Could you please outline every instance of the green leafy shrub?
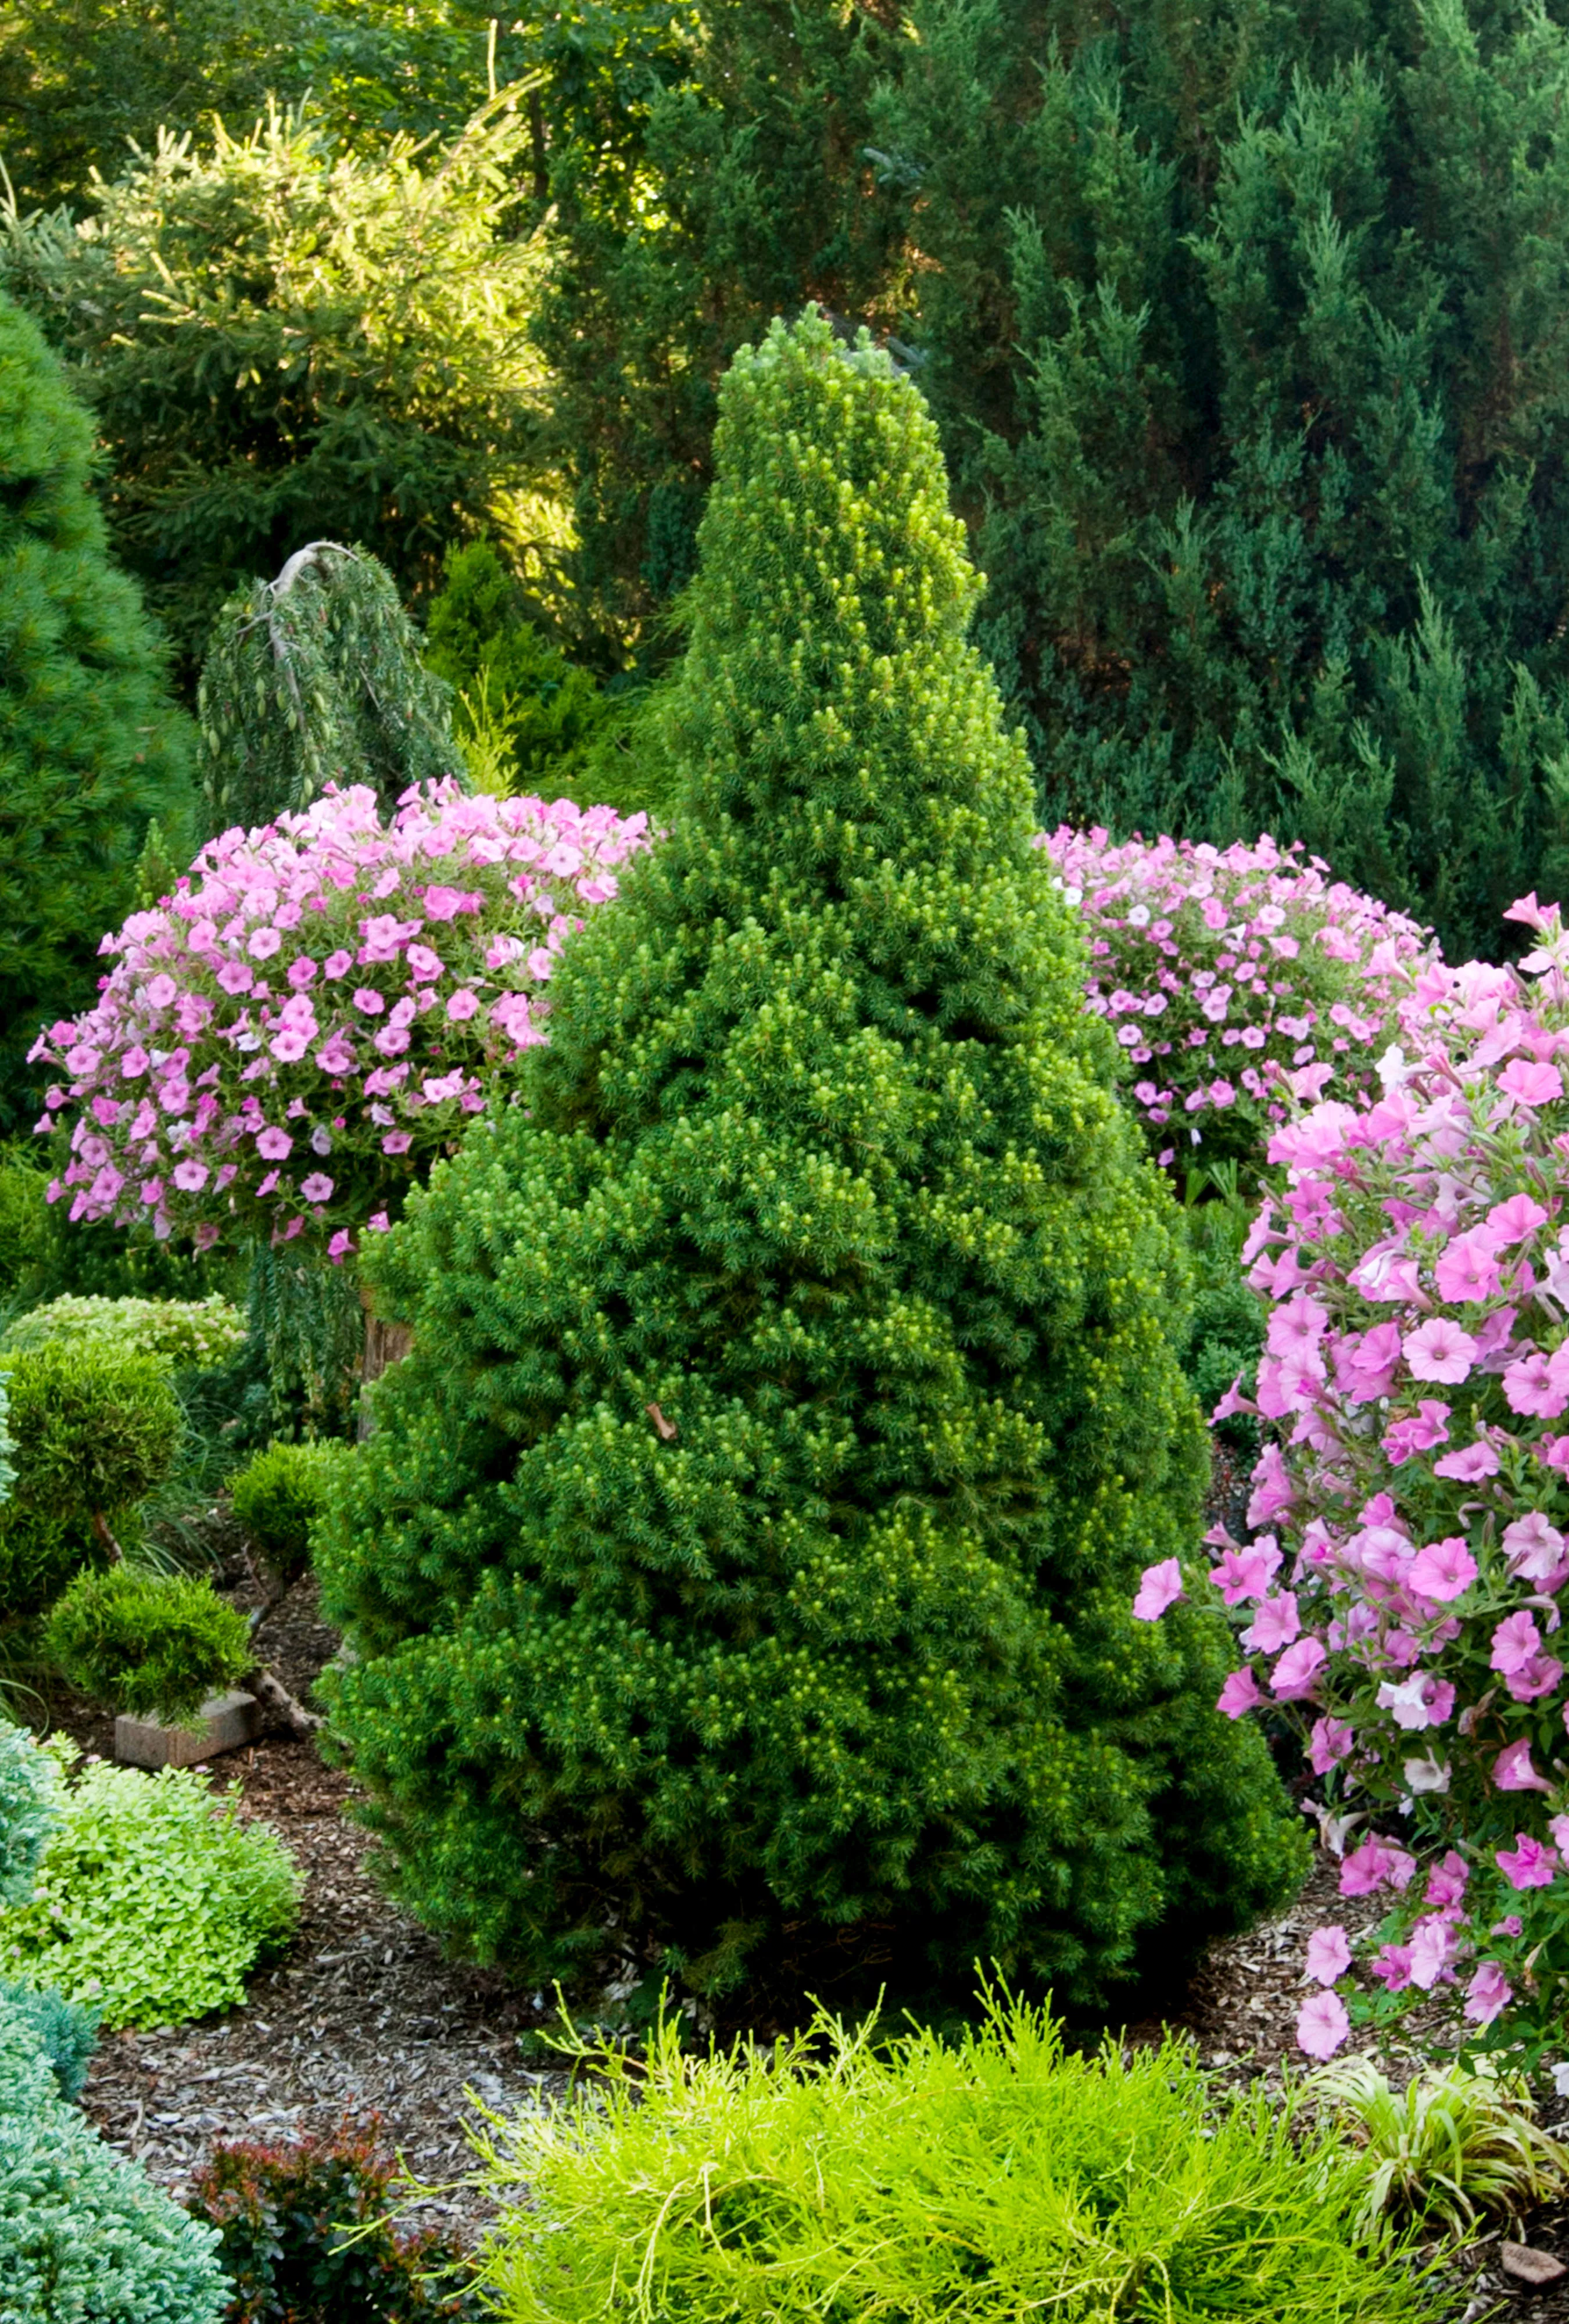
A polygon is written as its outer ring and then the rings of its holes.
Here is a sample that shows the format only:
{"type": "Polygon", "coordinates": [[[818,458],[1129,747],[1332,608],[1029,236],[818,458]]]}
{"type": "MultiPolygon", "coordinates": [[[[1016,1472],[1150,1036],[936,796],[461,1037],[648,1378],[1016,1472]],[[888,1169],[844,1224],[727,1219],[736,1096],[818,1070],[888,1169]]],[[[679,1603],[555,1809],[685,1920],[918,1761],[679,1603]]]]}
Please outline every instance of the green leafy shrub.
{"type": "Polygon", "coordinates": [[[207,1576],[153,1573],[121,1563],[105,1572],[84,1572],[76,1577],[50,1613],[42,1636],[45,1652],[80,1693],[118,1713],[150,1714],[175,1723],[193,1720],[203,1700],[238,1681],[254,1661],[246,1616],[217,1596],[207,1576]]]}
{"type": "Polygon", "coordinates": [[[4,767],[5,816],[0,817],[0,1122],[18,1126],[35,1091],[27,1055],[42,1019],[85,1003],[93,992],[98,935],[119,921],[133,900],[135,862],[148,820],[155,813],[180,823],[189,816],[189,725],[168,692],[162,651],[132,581],[109,565],[103,517],[92,492],[93,429],[34,322],[0,294],[0,766],[4,767]]]}
{"type": "Polygon", "coordinates": [[[250,1542],[281,1583],[290,1583],[304,1572],[309,1562],[309,1531],[327,1506],[329,1480],[347,1449],[333,1441],[274,1443],[257,1453],[233,1478],[230,1488],[235,1516],[250,1542]]]}
{"type": "Polygon", "coordinates": [[[1386,2214],[1399,2215],[1464,2237],[1476,2232],[1484,2215],[1516,2216],[1562,2196],[1569,2186],[1569,2149],[1539,2127],[1528,2084],[1522,2075],[1500,2072],[1494,2061],[1484,2057],[1427,2070],[1398,2090],[1371,2058],[1357,2056],[1313,2074],[1306,2087],[1337,2132],[1357,2150],[1363,2166],[1364,2197],[1357,2225],[1360,2234],[1372,2234],[1386,2214]]]}
{"type": "Polygon", "coordinates": [[[295,1867],[281,1840],[266,1826],[241,1821],[237,1803],[216,1800],[204,1773],[166,1768],[153,1774],[88,1761],[62,1787],[60,1820],[43,1853],[32,1900],[0,1912],[0,1970],[35,1987],[53,1987],[69,1998],[96,1998],[108,2028],[178,2024],[244,2001],[244,1979],[260,1958],[279,1949],[291,1934],[298,1909],[295,1867]]]}
{"type": "Polygon", "coordinates": [[[199,1301],[65,1295],[31,1311],[10,1324],[0,1342],[0,1350],[17,1351],[60,1341],[107,1342],[127,1353],[161,1357],[174,1370],[206,1370],[223,1367],[239,1352],[245,1337],[245,1320],[232,1303],[215,1293],[199,1301]]]}
{"type": "Polygon", "coordinates": [[[60,2097],[73,2103],[79,2098],[98,2037],[101,2015],[96,2005],[69,2001],[51,1988],[34,1989],[13,1978],[0,1977],[0,2010],[31,2026],[42,2053],[50,2066],[60,2097]]]}
{"type": "Polygon", "coordinates": [[[16,2003],[0,1985],[0,2314],[7,2324],[219,2324],[227,2290],[217,2261],[214,2230],[189,2217],[135,2166],[112,2154],[78,2113],[60,2096],[56,2064],[43,2040],[36,2009],[16,2003]]]}
{"type": "Polygon", "coordinates": [[[401,2235],[389,2220],[395,2166],[377,2147],[375,2127],[346,2126],[334,2135],[287,2144],[227,2143],[217,2146],[193,2181],[193,2209],[218,2230],[218,2256],[234,2289],[225,2324],[300,2324],[317,2317],[337,2324],[439,2324],[479,2316],[473,2295],[441,2289],[441,2276],[458,2258],[435,2234],[401,2235]]]}
{"type": "Polygon", "coordinates": [[[788,2324],[862,2315],[912,2324],[1012,2324],[1024,2314],[1086,2324],[1119,2318],[1222,2324],[1413,2324],[1439,2311],[1432,2291],[1398,2246],[1358,2250],[1353,2228],[1364,2183],[1355,2158],[1331,2132],[1297,2137],[1270,2097],[1212,2094],[1186,2044],[1068,2055],[1048,2014],[993,1998],[955,2047],[921,2031],[881,2048],[824,2015],[798,2041],[690,2058],[667,2022],[637,2059],[609,2055],[595,2085],[560,2107],[525,2113],[499,2135],[477,2137],[485,2185],[506,2202],[479,2255],[482,2284],[507,2324],[586,2324],[589,2318],[715,2324],[754,2314],[788,2324]]]}
{"type": "Polygon", "coordinates": [[[1145,1938],[1170,1962],[1288,1894],[1305,1854],[1264,1748],[1215,1712],[1228,1638],[1207,1618],[1156,1645],[1129,1607],[1153,1543],[1182,1554],[1200,1528],[1204,1430],[1173,1351],[1186,1322],[1175,1212],[1114,1096],[1111,1038],[1081,1007],[1082,955],[1064,906],[1036,872],[1028,769],[964,630],[977,596],[920,397],[867,346],[846,357],[815,316],[734,365],[671,726],[682,742],[685,814],[556,971],[550,1036],[515,1105],[476,1130],[366,1259],[380,1313],[413,1325],[413,1351],[374,1391],[375,1428],[346,1469],[314,1545],[327,1601],[361,1657],[332,1679],[333,1721],[372,1797],[398,1893],[437,1928],[539,1978],[616,1945],[715,1992],[752,1979],[967,1986],[977,1956],[1089,2003],[1136,1968],[1145,1938]]]}
{"type": "Polygon", "coordinates": [[[0,1908],[23,1904],[31,1897],[43,1849],[60,1818],[59,1770],[56,1763],[24,1729],[0,1716],[0,1908]]]}
{"type": "Polygon", "coordinates": [[[138,1502],[171,1472],[180,1451],[184,1423],[166,1364],[155,1356],[128,1353],[109,1342],[50,1341],[11,1360],[7,1374],[16,1481],[11,1499],[0,1509],[0,1620],[27,1618],[43,1610],[82,1564],[105,1563],[112,1554],[104,1532],[115,1537],[138,1502]]]}

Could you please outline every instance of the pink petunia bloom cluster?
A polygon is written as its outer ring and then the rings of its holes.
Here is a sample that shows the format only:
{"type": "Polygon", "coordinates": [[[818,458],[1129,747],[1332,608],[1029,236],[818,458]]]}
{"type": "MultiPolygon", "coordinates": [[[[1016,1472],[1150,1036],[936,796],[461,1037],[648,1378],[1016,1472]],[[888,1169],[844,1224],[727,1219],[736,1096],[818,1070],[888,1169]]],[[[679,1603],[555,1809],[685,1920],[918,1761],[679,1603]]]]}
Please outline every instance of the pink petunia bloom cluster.
{"type": "Polygon", "coordinates": [[[1394,1009],[1399,1038],[1380,1062],[1380,1092],[1368,1102],[1317,1102],[1274,1131],[1268,1151],[1284,1183],[1262,1201],[1243,1258],[1269,1316],[1254,1399],[1230,1391],[1216,1411],[1256,1411],[1267,1436],[1253,1475],[1245,1544],[1215,1528],[1209,1575],[1190,1585],[1165,1562],[1146,1574],[1134,1611],[1154,1619],[1184,1587],[1214,1593],[1229,1610],[1242,1658],[1219,1699],[1229,1716],[1267,1711],[1296,1725],[1324,1794],[1320,1821],[1342,1855],[1341,1893],[1386,1900],[1390,1914],[1364,1946],[1366,1982],[1337,1989],[1351,1964],[1329,1931],[1310,1943],[1306,1973],[1321,1988],[1305,2004],[1297,2037],[1310,2056],[1332,2055],[1353,2021],[1447,1993],[1474,2041],[1560,2044],[1569,1992],[1569,931],[1531,896],[1510,908],[1537,940],[1518,968],[1417,963],[1394,1009]]]}
{"type": "Polygon", "coordinates": [[[615,897],[617,867],[651,843],[645,818],[539,799],[469,797],[446,783],[408,792],[385,825],[370,789],[330,790],[307,810],[249,833],[234,828],[210,842],[159,908],[137,913],[99,947],[115,961],[95,1008],[42,1033],[31,1054],[58,1074],[37,1129],[67,1147],[50,1199],[69,1199],[72,1220],[150,1221],[158,1237],[188,1236],[202,1250],[234,1231],[326,1237],[330,1257],[341,1261],[364,1227],[376,1227],[490,1099],[492,1070],[547,1038],[548,984],[562,944],[588,908],[615,897]]]}
{"type": "Polygon", "coordinates": [[[1407,985],[1408,968],[1435,952],[1431,933],[1384,905],[1330,879],[1324,865],[1269,838],[1224,849],[1166,838],[1112,844],[1104,830],[1063,827],[1038,837],[1067,898],[1080,907],[1093,965],[1086,1003],[1109,1023],[1136,1071],[1131,1094],[1163,1165],[1254,1155],[1297,1101],[1352,1100],[1374,1087],[1374,1055],[1390,1036],[1393,1003],[1407,985]]]}

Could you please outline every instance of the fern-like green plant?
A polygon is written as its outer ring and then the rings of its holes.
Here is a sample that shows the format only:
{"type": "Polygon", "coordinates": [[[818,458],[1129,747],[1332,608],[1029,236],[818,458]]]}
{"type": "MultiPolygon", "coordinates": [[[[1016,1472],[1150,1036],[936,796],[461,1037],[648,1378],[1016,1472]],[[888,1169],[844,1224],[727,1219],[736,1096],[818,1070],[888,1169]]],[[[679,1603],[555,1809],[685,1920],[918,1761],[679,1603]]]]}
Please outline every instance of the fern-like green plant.
{"type": "Polygon", "coordinates": [[[1511,2215],[1563,2194],[1569,2184],[1569,2149],[1537,2126],[1531,2092],[1523,2077],[1502,2072],[1486,2057],[1423,2073],[1399,2090],[1369,2057],[1357,2057],[1320,2070],[1306,2087],[1361,2158],[1365,2190],[1357,2216],[1358,2233],[1370,2235],[1388,2214],[1440,2225],[1456,2236],[1473,2231],[1483,2215],[1511,2215]]]}

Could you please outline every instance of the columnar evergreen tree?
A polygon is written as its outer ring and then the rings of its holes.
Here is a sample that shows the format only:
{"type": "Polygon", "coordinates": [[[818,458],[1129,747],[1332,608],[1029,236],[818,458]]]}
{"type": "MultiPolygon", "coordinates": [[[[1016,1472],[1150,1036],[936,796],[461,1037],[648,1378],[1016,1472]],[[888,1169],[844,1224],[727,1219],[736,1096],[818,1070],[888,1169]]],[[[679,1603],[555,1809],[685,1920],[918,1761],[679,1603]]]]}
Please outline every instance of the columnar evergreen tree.
{"type": "Polygon", "coordinates": [[[199,773],[212,819],[250,827],[306,807],[331,783],[370,786],[389,816],[410,784],[448,779],[467,785],[463,759],[451,733],[451,687],[424,666],[420,639],[384,567],[366,551],[315,540],[296,550],[272,582],[256,581],[226,603],[216,622],[198,687],[199,773]]]}
{"type": "Polygon", "coordinates": [[[1244,0],[1184,14],[1150,0],[1115,9],[1037,0],[913,0],[914,42],[881,99],[878,135],[919,240],[921,378],[936,405],[989,588],[981,637],[1029,735],[1048,815],[1228,841],[1269,828],[1321,847],[1343,876],[1435,921],[1452,954],[1497,946],[1500,908],[1528,886],[1560,894],[1569,878],[1569,38],[1563,10],[1511,0],[1342,0],[1303,10],[1244,0]]]}
{"type": "Polygon", "coordinates": [[[374,1429],[339,1485],[322,1558],[327,1600],[359,1656],[335,1679],[333,1716],[390,1846],[397,1892],[448,1937],[545,1977],[614,1947],[711,1991],[748,1978],[967,1986],[977,1956],[1087,2001],[1131,1969],[1152,1931],[1168,1961],[1284,1896],[1301,1848],[1262,1747],[1215,1712],[1225,1637],[1183,1608],[1169,1630],[1130,1618],[1139,1568],[1195,1541],[1204,1463],[1200,1420],[1171,1352],[1185,1299],[1171,1211],[1115,1099],[1108,1038],[1081,1010],[1078,943],[1034,855],[1029,764],[965,631],[978,594],[922,400],[867,344],[846,357],[816,315],[738,357],[728,377],[672,727],[687,784],[677,828],[567,952],[552,987],[551,1040],[516,1104],[479,1128],[368,1260],[379,1305],[413,1325],[413,1351],[376,1390],[374,1429]]]}
{"type": "Polygon", "coordinates": [[[32,1085],[24,1060],[42,1020],[80,1006],[91,993],[97,940],[133,904],[137,859],[150,818],[188,830],[191,813],[189,724],[172,704],[159,644],[133,584],[109,563],[103,520],[91,492],[92,430],[34,324],[0,297],[0,1122],[15,1122],[32,1085]]]}

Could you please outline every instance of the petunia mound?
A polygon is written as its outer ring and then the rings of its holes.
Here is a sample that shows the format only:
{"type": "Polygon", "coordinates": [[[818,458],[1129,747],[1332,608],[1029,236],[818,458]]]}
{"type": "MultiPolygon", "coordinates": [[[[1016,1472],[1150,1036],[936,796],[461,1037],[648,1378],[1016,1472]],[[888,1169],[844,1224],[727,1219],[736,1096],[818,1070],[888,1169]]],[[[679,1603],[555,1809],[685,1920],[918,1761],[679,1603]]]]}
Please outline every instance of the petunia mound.
{"type": "Polygon", "coordinates": [[[1216,846],[1165,837],[1113,844],[1105,830],[1063,827],[1038,838],[1054,878],[1083,918],[1089,955],[1085,1004],[1110,1025],[1129,1065],[1131,1098],[1163,1167],[1236,1159],[1249,1175],[1270,1132],[1305,1099],[1353,1100],[1376,1089],[1376,1056],[1394,1028],[1393,1010],[1413,968],[1435,952],[1430,930],[1329,875],[1324,863],[1263,836],[1253,845],[1216,846]]]}
{"type": "Polygon", "coordinates": [[[305,811],[213,839],[159,908],[137,913],[99,947],[114,963],[95,1009],[42,1033],[31,1055],[58,1073],[37,1129],[66,1148],[50,1197],[69,1200],[71,1219],[151,1222],[158,1237],[189,1236],[198,1250],[245,1234],[326,1239],[336,1259],[400,1207],[405,1192],[486,1105],[492,1071],[546,1038],[549,982],[563,943],[590,908],[616,896],[618,868],[650,842],[645,819],[558,799],[474,798],[444,782],[411,789],[385,823],[369,788],[331,790],[305,811]]]}
{"type": "MultiPolygon", "coordinates": [[[[1528,897],[1511,908],[1536,940],[1518,968],[1424,962],[1411,973],[1375,1096],[1361,1106],[1320,1101],[1276,1130],[1268,1150],[1284,1182],[1262,1202],[1244,1256],[1269,1307],[1267,1346],[1252,1400],[1233,1389],[1218,1408],[1255,1410],[1269,1434],[1253,1476],[1247,1544],[1212,1532],[1213,1564],[1195,1591],[1225,1604],[1243,1658],[1220,1697],[1230,1717],[1262,1712],[1295,1722],[1324,1795],[1319,1810],[1346,1896],[1380,1896],[1390,1911],[1363,1949],[1365,1978],[1305,2004],[1298,2038],[1312,2056],[1341,2045],[1352,2024],[1447,1996],[1468,2041],[1557,2048],[1569,1992],[1569,1744],[1563,1593],[1569,1578],[1569,939],[1559,911],[1528,897]]],[[[1161,1620],[1170,1579],[1158,1562],[1140,1587],[1135,1611],[1161,1620]]]]}
{"type": "Polygon", "coordinates": [[[566,951],[552,988],[551,1043],[529,1057],[523,1104],[476,1127],[369,1257],[379,1307],[412,1325],[413,1352],[374,1392],[374,1424],[318,1538],[327,1601],[357,1653],[332,1683],[333,1728],[368,1792],[395,1892],[453,1941],[541,1979],[605,1968],[787,2010],[810,1992],[970,1991],[977,1957],[1066,2000],[1099,1997],[1155,1952],[1166,1965],[1288,1894],[1305,1853],[1260,1736],[1217,1715],[1225,1630],[1191,1608],[1139,1625],[1128,1607],[1140,1564],[1197,1540],[1203,1430],[1173,1354],[1182,1272],[1169,1198],[1114,1098],[1112,1044],[1084,1010],[1077,934],[1032,856],[1029,764],[966,631],[977,592],[923,401],[869,346],[845,353],[815,316],[739,356],[728,377],[672,724],[686,789],[672,832],[566,951]]]}

